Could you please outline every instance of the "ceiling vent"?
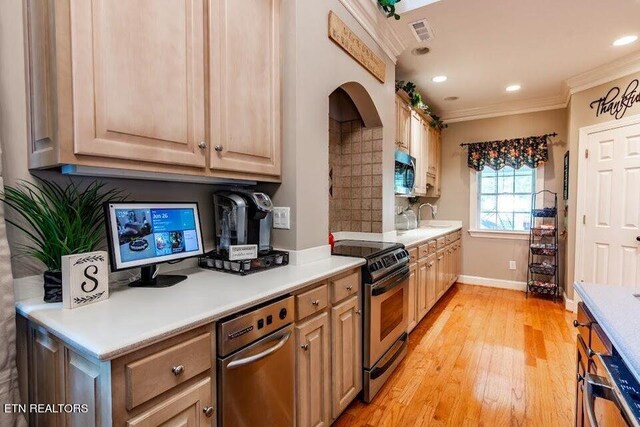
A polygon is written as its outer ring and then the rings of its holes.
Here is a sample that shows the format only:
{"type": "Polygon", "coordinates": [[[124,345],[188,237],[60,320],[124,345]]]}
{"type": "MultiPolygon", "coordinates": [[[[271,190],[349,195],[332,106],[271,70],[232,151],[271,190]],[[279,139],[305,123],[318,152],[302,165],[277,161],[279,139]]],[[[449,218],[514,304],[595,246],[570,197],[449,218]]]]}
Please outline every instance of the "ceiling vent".
{"type": "Polygon", "coordinates": [[[416,38],[419,42],[425,42],[430,40],[434,38],[434,34],[432,29],[426,19],[423,19],[410,23],[409,26],[412,32],[416,38]]]}

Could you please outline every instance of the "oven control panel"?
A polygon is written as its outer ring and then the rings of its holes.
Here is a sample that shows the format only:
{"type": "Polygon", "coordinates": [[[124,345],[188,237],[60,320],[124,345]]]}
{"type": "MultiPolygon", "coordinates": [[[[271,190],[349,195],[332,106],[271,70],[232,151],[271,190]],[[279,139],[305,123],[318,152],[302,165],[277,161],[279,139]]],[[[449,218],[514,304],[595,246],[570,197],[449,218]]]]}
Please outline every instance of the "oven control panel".
{"type": "Polygon", "coordinates": [[[372,282],[404,265],[409,263],[409,254],[407,250],[403,248],[399,248],[394,251],[369,260],[366,267],[372,282]]]}
{"type": "Polygon", "coordinates": [[[618,354],[610,356],[600,355],[601,359],[606,368],[608,376],[610,376],[609,380],[614,383],[615,387],[625,402],[628,415],[633,415],[640,424],[640,385],[628,368],[626,364],[618,354]]]}

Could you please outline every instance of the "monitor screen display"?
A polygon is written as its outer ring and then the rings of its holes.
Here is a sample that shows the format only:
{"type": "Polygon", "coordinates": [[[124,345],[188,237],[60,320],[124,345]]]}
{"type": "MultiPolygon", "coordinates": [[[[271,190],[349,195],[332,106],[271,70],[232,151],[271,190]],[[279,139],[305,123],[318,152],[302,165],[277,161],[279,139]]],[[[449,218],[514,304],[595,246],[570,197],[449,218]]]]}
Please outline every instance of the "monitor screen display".
{"type": "Polygon", "coordinates": [[[197,204],[139,204],[111,203],[108,210],[111,247],[114,270],[174,260],[198,255],[203,253],[203,248],[197,204]]]}

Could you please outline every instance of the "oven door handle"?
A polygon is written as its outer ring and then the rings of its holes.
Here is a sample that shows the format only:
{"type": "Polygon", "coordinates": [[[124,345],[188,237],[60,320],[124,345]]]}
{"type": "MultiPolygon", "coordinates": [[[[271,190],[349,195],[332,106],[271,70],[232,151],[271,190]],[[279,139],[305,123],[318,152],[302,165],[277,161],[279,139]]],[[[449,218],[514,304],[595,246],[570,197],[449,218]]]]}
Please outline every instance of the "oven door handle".
{"type": "Polygon", "coordinates": [[[638,422],[629,416],[625,409],[621,404],[610,382],[606,378],[589,373],[585,373],[583,387],[583,403],[588,420],[591,427],[598,427],[598,423],[595,414],[595,410],[594,406],[596,398],[601,398],[613,402],[619,410],[626,423],[630,426],[638,426],[638,422]]]}
{"type": "Polygon", "coordinates": [[[228,369],[232,369],[244,366],[264,358],[276,352],[285,345],[291,336],[291,332],[288,332],[279,340],[277,344],[257,354],[244,358],[232,361],[227,366],[228,369]]]}
{"type": "Polygon", "coordinates": [[[391,283],[383,286],[372,286],[372,296],[378,296],[384,294],[399,285],[403,281],[410,276],[410,270],[408,266],[406,266],[390,277],[381,282],[383,283],[390,280],[395,279],[391,283]]]}
{"type": "Polygon", "coordinates": [[[383,375],[393,364],[398,357],[399,357],[402,352],[403,348],[406,346],[406,342],[408,338],[408,334],[405,332],[397,342],[398,344],[397,350],[393,356],[389,358],[383,366],[377,367],[372,370],[370,374],[371,380],[376,379],[383,375]]]}

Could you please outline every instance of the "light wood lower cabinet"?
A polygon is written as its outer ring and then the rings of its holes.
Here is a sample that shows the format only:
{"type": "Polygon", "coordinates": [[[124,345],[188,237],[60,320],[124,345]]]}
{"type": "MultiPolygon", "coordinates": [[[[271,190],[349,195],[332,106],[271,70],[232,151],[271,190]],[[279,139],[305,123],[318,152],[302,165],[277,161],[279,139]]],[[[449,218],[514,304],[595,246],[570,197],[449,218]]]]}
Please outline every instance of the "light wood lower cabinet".
{"type": "Polygon", "coordinates": [[[112,360],[99,360],[85,355],[68,346],[41,327],[21,317],[18,322],[21,326],[17,338],[19,352],[27,351],[27,355],[18,354],[18,358],[27,360],[26,368],[19,372],[20,377],[27,376],[28,391],[28,403],[86,405],[78,411],[58,414],[47,413],[30,415],[29,424],[36,426],[166,426],[216,426],[215,397],[215,341],[213,324],[203,326],[133,352],[112,360]]]}
{"type": "Polygon", "coordinates": [[[331,309],[332,337],[332,418],[336,419],[358,394],[362,385],[362,358],[361,315],[358,295],[356,295],[335,306],[331,309]]]}
{"type": "Polygon", "coordinates": [[[410,269],[408,297],[408,328],[407,333],[411,332],[415,327],[419,321],[418,316],[418,293],[419,279],[418,262],[410,263],[410,269]]]}
{"type": "Polygon", "coordinates": [[[436,291],[437,299],[439,299],[443,296],[446,289],[447,266],[446,265],[446,249],[441,249],[436,252],[436,268],[437,274],[436,287],[436,291]]]}
{"type": "Polygon", "coordinates": [[[435,254],[431,254],[427,259],[426,266],[427,264],[426,279],[426,303],[427,311],[433,307],[437,301],[437,293],[436,288],[437,282],[436,259],[435,254]]]}
{"type": "Polygon", "coordinates": [[[207,377],[171,397],[138,416],[130,420],[125,424],[129,427],[176,426],[211,426],[213,421],[213,416],[207,416],[208,411],[213,411],[212,402],[212,390],[211,379],[207,377]]]}
{"type": "Polygon", "coordinates": [[[329,410],[330,406],[330,385],[331,373],[329,363],[330,344],[329,339],[329,314],[324,312],[295,327],[296,345],[296,382],[297,426],[330,426],[329,410]]]}
{"type": "Polygon", "coordinates": [[[427,289],[429,272],[428,271],[428,258],[418,260],[418,277],[417,300],[417,317],[418,321],[422,319],[427,313],[429,308],[427,305],[427,289]]]}

